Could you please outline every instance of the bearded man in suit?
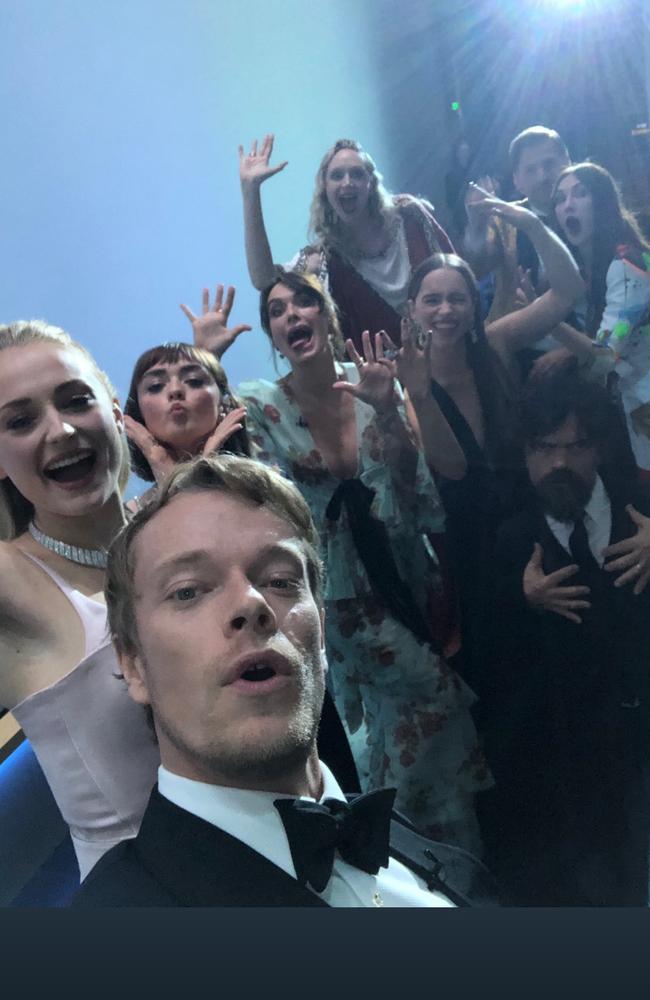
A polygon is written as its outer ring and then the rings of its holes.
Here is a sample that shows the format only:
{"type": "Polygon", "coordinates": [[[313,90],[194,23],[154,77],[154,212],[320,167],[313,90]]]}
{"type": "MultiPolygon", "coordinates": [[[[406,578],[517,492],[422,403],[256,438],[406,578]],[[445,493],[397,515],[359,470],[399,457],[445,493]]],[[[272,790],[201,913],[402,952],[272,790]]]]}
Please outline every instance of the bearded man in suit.
{"type": "Polygon", "coordinates": [[[317,757],[316,738],[325,690],[324,622],[317,534],[308,508],[296,488],[276,472],[252,460],[226,455],[199,458],[178,467],[151,503],[136,514],[110,550],[106,590],[110,626],[131,697],[151,711],[162,757],[159,777],[137,837],[110,850],[84,881],[74,906],[451,906],[481,899],[490,879],[482,865],[461,850],[432,843],[391,812],[394,792],[382,789],[347,801],[330,771],[317,757]]]}
{"type": "Polygon", "coordinates": [[[521,404],[521,431],[532,490],[528,507],[500,527],[495,552],[495,595],[493,643],[484,728],[488,754],[497,785],[483,823],[495,873],[501,879],[508,902],[533,905],[646,905],[647,895],[647,812],[646,797],[650,643],[650,500],[640,483],[620,413],[604,388],[580,380],[574,365],[564,365],[530,380],[521,404]]]}

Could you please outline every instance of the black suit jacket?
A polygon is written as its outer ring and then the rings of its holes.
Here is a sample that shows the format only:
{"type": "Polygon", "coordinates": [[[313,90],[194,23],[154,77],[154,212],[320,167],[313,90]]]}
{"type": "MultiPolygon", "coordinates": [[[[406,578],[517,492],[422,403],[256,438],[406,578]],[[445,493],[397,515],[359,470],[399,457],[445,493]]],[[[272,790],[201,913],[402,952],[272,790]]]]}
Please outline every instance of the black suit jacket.
{"type": "MultiPolygon", "coordinates": [[[[591,574],[580,569],[566,584],[590,586],[591,610],[581,611],[581,626],[553,613],[538,614],[529,607],[523,594],[523,574],[536,542],[543,546],[543,569],[547,575],[574,562],[573,558],[556,540],[534,498],[527,507],[500,527],[495,547],[491,642],[491,681],[488,698],[511,699],[511,711],[522,712],[525,705],[537,716],[541,705],[546,705],[549,711],[559,711],[561,700],[568,712],[572,699],[583,720],[599,706],[607,714],[611,705],[640,698],[643,702],[650,699],[650,589],[635,597],[630,584],[620,588],[614,586],[617,575],[603,569],[591,574]],[[556,703],[548,704],[552,695],[556,703]]],[[[609,488],[612,517],[610,545],[636,533],[636,527],[624,508],[630,500],[642,514],[650,514],[650,500],[643,494],[628,498],[609,488]]]]}
{"type": "MultiPolygon", "coordinates": [[[[625,902],[644,891],[645,835],[632,840],[627,803],[642,800],[641,768],[647,758],[650,646],[650,591],[635,597],[631,585],[615,588],[616,575],[602,569],[580,570],[566,584],[588,584],[592,609],[581,611],[582,625],[552,613],[537,613],[527,605],[523,591],[523,574],[536,542],[543,546],[543,570],[547,574],[573,563],[573,558],[556,540],[539,508],[532,500],[527,508],[501,526],[497,536],[494,567],[495,583],[489,663],[489,683],[485,683],[482,726],[487,752],[496,780],[487,839],[502,858],[490,857],[498,878],[507,883],[503,865],[528,866],[527,884],[548,894],[528,901],[553,904],[564,891],[564,902],[625,902]],[[594,873],[569,890],[568,886],[584,857],[594,873]],[[618,861],[629,869],[607,890],[603,884],[618,861]],[[637,710],[624,707],[637,699],[642,703],[637,710]]],[[[650,508],[645,496],[623,497],[608,489],[612,510],[612,544],[637,532],[624,506],[629,499],[645,515],[650,508]]]]}
{"type": "MultiPolygon", "coordinates": [[[[138,836],[115,847],[102,858],[84,881],[71,905],[85,907],[129,907],[138,906],[175,907],[280,906],[320,907],[328,905],[315,894],[238,839],[175,805],[154,789],[138,836]]],[[[426,880],[430,888],[446,894],[458,905],[491,905],[495,898],[494,883],[486,868],[464,850],[433,842],[419,836],[407,822],[396,814],[391,835],[391,854],[426,880]]]]}

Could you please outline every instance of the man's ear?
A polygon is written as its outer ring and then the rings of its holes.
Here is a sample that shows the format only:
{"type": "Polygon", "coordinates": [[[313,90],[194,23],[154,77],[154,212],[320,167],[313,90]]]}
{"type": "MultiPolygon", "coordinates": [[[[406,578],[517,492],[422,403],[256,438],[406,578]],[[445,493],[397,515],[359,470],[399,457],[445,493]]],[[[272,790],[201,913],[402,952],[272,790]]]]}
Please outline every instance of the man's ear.
{"type": "Polygon", "coordinates": [[[130,696],[137,704],[151,705],[146,677],[141,657],[136,652],[131,653],[118,649],[117,654],[123,675],[127,684],[130,696]]]}
{"type": "Polygon", "coordinates": [[[329,667],[327,657],[325,643],[325,609],[321,608],[319,613],[321,625],[321,643],[320,656],[323,673],[327,673],[329,667]]]}

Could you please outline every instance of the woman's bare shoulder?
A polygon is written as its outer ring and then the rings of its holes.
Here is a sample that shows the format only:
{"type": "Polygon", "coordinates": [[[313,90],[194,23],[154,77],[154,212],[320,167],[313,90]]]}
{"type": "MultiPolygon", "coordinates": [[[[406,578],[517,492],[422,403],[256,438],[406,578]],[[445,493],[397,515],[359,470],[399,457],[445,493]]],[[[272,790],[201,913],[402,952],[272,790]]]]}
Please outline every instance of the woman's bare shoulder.
{"type": "Polygon", "coordinates": [[[15,540],[9,541],[0,541],[0,615],[8,609],[13,609],[22,605],[25,600],[30,600],[33,595],[33,581],[28,560],[15,540]]]}

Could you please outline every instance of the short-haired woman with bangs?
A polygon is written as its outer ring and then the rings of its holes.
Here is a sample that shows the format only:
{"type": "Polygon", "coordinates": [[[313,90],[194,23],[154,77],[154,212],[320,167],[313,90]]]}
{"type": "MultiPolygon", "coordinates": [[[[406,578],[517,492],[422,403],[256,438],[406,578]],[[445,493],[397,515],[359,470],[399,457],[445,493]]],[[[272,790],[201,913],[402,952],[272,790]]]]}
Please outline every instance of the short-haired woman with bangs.
{"type": "Polygon", "coordinates": [[[145,714],[130,699],[106,627],[106,608],[103,597],[107,548],[127,520],[121,496],[130,470],[121,412],[113,388],[90,354],[66,333],[39,320],[0,326],[0,502],[6,523],[5,540],[0,543],[0,705],[11,711],[29,739],[72,837],[82,879],[113,845],[136,834],[157,774],[160,753],[145,714]]]}
{"type": "MultiPolygon", "coordinates": [[[[429,590],[440,584],[440,571],[428,544],[427,532],[441,532],[445,520],[435,486],[408,430],[392,361],[383,355],[382,336],[362,332],[360,354],[350,339],[345,343],[353,364],[338,363],[340,333],[333,301],[314,276],[280,269],[261,295],[261,322],[275,349],[284,357],[292,370],[274,383],[262,379],[242,383],[237,390],[247,408],[247,427],[259,458],[280,468],[299,488],[309,505],[321,537],[326,580],[326,638],[333,694],[348,730],[364,791],[389,785],[397,787],[397,808],[428,834],[480,853],[480,840],[474,809],[475,793],[491,784],[469,711],[475,696],[444,660],[431,636],[425,605],[429,590]]],[[[456,447],[451,434],[442,446],[456,447]]]]}
{"type": "MultiPolygon", "coordinates": [[[[171,342],[150,348],[141,354],[134,367],[124,413],[126,431],[129,438],[133,468],[137,475],[146,482],[158,483],[168,475],[177,463],[201,453],[206,454],[224,449],[236,454],[249,455],[249,444],[244,424],[245,410],[232,395],[225,372],[219,360],[221,353],[249,326],[244,324],[229,329],[226,325],[234,300],[235,290],[231,285],[223,302],[224,285],[218,285],[213,305],[210,305],[208,289],[204,289],[202,315],[197,317],[186,305],[180,306],[192,324],[195,344],[171,342]]],[[[134,510],[150,495],[150,491],[128,503],[134,510]]]]}
{"type": "MultiPolygon", "coordinates": [[[[330,293],[339,311],[343,337],[352,340],[357,350],[362,351],[362,332],[366,329],[385,330],[397,344],[400,337],[400,316],[405,314],[408,286],[412,271],[423,259],[436,252],[451,252],[453,248],[447,235],[434,218],[432,206],[424,200],[410,195],[390,195],[383,186],[382,178],[369,154],[355,140],[340,139],[327,151],[318,168],[310,213],[309,234],[312,244],[302,249],[288,267],[304,273],[315,273],[330,293]]],[[[262,212],[260,189],[262,184],[285,167],[286,162],[270,166],[274,137],[268,134],[258,148],[255,140],[248,155],[239,147],[241,184],[244,209],[246,255],[251,282],[260,291],[273,282],[274,266],[262,212]]]]}

